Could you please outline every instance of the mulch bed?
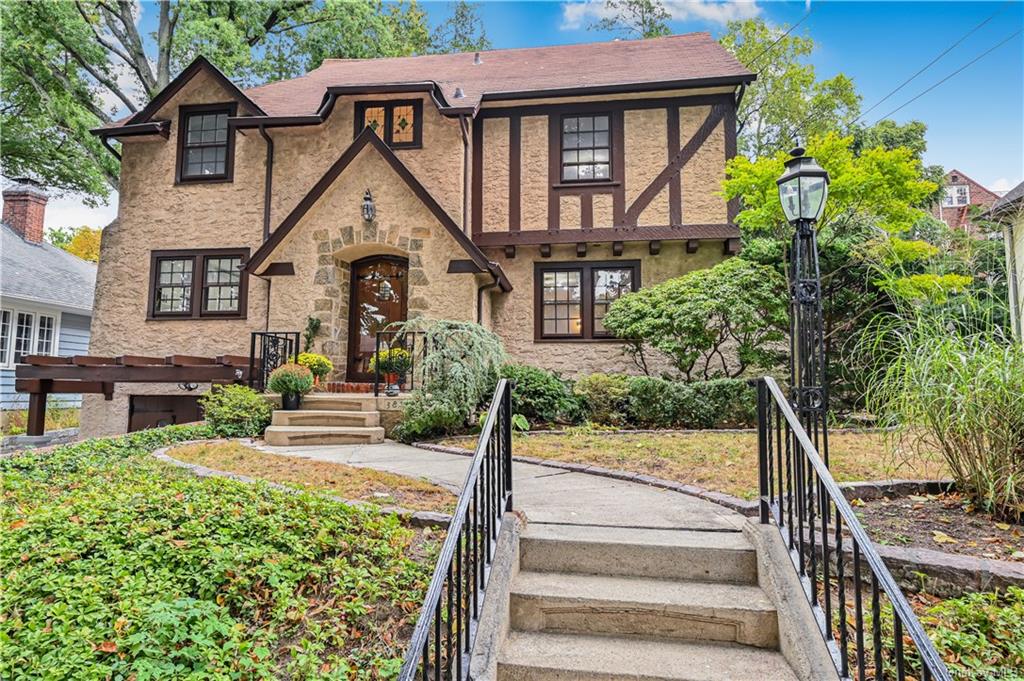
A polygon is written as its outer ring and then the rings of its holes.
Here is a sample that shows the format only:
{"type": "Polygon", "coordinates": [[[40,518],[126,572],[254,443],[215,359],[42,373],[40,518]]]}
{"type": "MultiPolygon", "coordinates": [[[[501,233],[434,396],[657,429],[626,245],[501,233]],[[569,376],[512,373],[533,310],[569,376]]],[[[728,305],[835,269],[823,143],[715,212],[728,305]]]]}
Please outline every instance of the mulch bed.
{"type": "Polygon", "coordinates": [[[902,547],[923,548],[982,558],[1024,562],[1024,525],[1009,523],[994,519],[991,515],[974,510],[965,498],[955,493],[936,495],[915,495],[866,501],[853,501],[854,509],[873,540],[880,544],[902,547]]]}

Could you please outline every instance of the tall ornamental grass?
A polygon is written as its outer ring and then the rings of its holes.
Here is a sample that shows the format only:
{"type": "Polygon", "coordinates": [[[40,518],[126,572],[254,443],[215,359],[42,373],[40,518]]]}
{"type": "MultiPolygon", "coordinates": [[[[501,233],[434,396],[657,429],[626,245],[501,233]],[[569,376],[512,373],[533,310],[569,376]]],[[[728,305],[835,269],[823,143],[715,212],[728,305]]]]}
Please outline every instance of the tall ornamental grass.
{"type": "Polygon", "coordinates": [[[1024,345],[1002,335],[996,327],[952,321],[948,316],[918,316],[912,323],[878,324],[872,337],[872,350],[884,358],[869,385],[868,406],[893,429],[894,444],[924,454],[939,451],[947,462],[960,490],[973,498],[975,505],[1000,517],[1017,521],[1024,520],[1024,345]]]}

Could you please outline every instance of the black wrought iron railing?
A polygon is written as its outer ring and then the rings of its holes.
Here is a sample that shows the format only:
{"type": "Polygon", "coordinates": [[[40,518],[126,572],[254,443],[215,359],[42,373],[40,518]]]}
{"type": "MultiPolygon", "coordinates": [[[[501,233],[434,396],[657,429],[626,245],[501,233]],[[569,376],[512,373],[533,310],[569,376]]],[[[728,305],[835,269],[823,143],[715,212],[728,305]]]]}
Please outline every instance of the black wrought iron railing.
{"type": "Polygon", "coordinates": [[[424,377],[424,362],[428,348],[428,337],[425,331],[386,329],[376,332],[374,357],[379,357],[381,352],[391,349],[400,349],[408,353],[408,368],[392,377],[397,381],[393,384],[389,381],[389,373],[382,370],[379,362],[373,362],[374,386],[374,396],[378,395],[392,385],[401,390],[414,390],[417,384],[422,384],[424,377]]]}
{"type": "Polygon", "coordinates": [[[758,433],[761,524],[774,522],[786,543],[821,632],[841,678],[861,681],[912,678],[922,681],[950,681],[951,676],[915,614],[818,453],[817,430],[809,437],[777,383],[769,376],[758,381],[758,433]]]}
{"type": "Polygon", "coordinates": [[[283,364],[296,360],[299,350],[299,332],[252,332],[250,344],[249,363],[249,387],[261,391],[265,390],[270,373],[283,364]]]}
{"type": "Polygon", "coordinates": [[[468,677],[469,663],[503,514],[512,509],[511,383],[502,378],[496,389],[426,595],[425,601],[413,632],[410,646],[398,677],[399,681],[427,680],[462,681],[468,677]]]}

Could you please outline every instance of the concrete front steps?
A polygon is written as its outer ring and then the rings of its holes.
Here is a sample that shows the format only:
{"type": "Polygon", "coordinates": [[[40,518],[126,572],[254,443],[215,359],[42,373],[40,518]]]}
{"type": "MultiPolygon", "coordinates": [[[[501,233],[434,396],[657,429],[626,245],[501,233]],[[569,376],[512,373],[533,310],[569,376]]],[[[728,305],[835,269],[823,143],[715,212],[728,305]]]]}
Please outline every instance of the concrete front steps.
{"type": "MultiPolygon", "coordinates": [[[[380,426],[380,415],[376,408],[376,399],[373,395],[353,394],[313,393],[303,397],[299,410],[289,411],[274,409],[271,426],[265,431],[264,439],[268,445],[279,446],[329,445],[372,444],[383,442],[385,434],[384,428],[380,426]]],[[[280,404],[279,397],[274,406],[280,404]]]]}
{"type": "Polygon", "coordinates": [[[508,633],[498,653],[497,678],[501,681],[578,681],[597,679],[604,681],[708,681],[721,679],[786,681],[797,678],[779,650],[778,612],[758,584],[757,553],[742,533],[604,527],[529,523],[520,537],[519,569],[509,589],[508,633]]]}

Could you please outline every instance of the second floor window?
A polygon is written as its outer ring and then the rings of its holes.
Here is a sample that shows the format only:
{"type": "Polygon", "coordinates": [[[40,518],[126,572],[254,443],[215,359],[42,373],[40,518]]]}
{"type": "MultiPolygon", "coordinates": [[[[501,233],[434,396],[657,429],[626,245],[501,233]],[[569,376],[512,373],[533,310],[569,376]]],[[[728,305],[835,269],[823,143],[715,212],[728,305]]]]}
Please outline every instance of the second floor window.
{"type": "Polygon", "coordinates": [[[969,205],[970,201],[969,188],[967,185],[951,185],[946,188],[943,203],[943,207],[953,207],[969,205]]]}
{"type": "Polygon", "coordinates": [[[587,181],[603,181],[611,179],[611,158],[610,117],[607,113],[606,114],[562,116],[561,151],[561,175],[562,181],[570,182],[587,181]]]}
{"type": "Polygon", "coordinates": [[[233,162],[233,138],[228,127],[228,118],[235,114],[235,104],[181,107],[177,181],[183,182],[227,181],[231,179],[233,162]]]}
{"type": "Polygon", "coordinates": [[[246,295],[247,280],[241,268],[248,255],[248,249],[214,249],[206,251],[154,251],[152,257],[152,281],[150,295],[150,318],[163,318],[245,317],[246,295]]]}
{"type": "Polygon", "coordinates": [[[400,101],[358,102],[355,106],[355,134],[357,135],[368,126],[391,148],[418,148],[422,146],[422,101],[418,100],[400,101]]]}

